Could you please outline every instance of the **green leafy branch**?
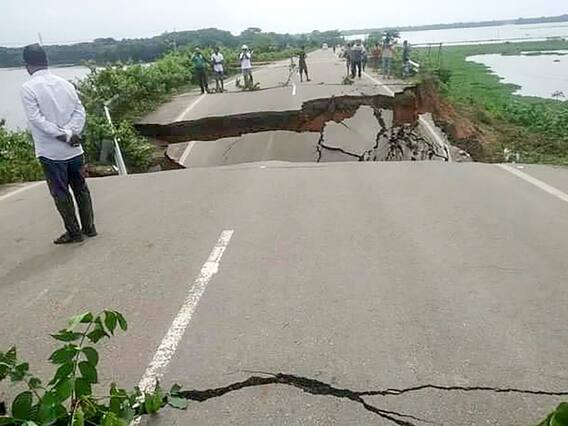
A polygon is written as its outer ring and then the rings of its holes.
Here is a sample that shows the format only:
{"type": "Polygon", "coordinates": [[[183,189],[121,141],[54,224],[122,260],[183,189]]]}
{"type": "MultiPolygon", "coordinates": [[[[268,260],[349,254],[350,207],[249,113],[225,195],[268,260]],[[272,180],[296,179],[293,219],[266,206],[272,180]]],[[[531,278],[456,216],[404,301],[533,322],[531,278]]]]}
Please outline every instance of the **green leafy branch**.
{"type": "MultiPolygon", "coordinates": [[[[409,422],[403,422],[389,415],[398,413],[382,411],[365,403],[360,397],[371,393],[336,389],[329,385],[307,378],[283,374],[271,375],[267,378],[252,377],[247,380],[221,388],[202,391],[183,391],[179,385],[174,385],[169,392],[163,392],[158,382],[153,392],[143,392],[138,386],[129,391],[112,383],[106,396],[94,396],[92,386],[98,383],[99,354],[95,347],[99,342],[114,336],[116,331],[126,331],[128,327],[127,321],[122,314],[116,311],[104,311],[96,315],[88,312],[72,317],[67,327],[50,336],[63,345],[51,354],[49,361],[58,367],[55,374],[47,384],[30,372],[29,364],[18,359],[16,348],[12,346],[7,352],[0,352],[0,382],[6,379],[26,389],[15,397],[9,409],[5,403],[0,400],[0,426],[127,426],[141,416],[155,414],[166,406],[182,410],[188,408],[188,400],[202,401],[247,387],[279,383],[297,387],[311,394],[332,395],[362,403],[366,409],[376,414],[386,414],[386,418],[398,424],[414,424],[409,422]]],[[[537,426],[568,426],[568,403],[562,403],[537,426]]],[[[376,394],[401,394],[418,388],[411,388],[407,390],[372,392],[376,394]]],[[[458,390],[453,388],[443,388],[447,390],[458,390]]],[[[409,416],[397,414],[408,419],[409,416]]]]}
{"type": "MultiPolygon", "coordinates": [[[[0,425],[9,426],[34,426],[61,425],[82,426],[86,425],[125,426],[136,418],[146,414],[153,414],[169,403],[168,396],[162,392],[159,386],[152,392],[143,392],[137,387],[130,391],[120,388],[113,382],[107,396],[97,397],[93,395],[92,388],[98,381],[98,371],[99,355],[94,346],[103,340],[111,338],[119,330],[126,331],[128,326],[127,321],[121,313],[114,311],[104,311],[97,315],[88,312],[72,317],[67,327],[50,336],[64,345],[52,353],[48,360],[58,367],[52,379],[45,386],[42,380],[30,372],[29,364],[18,359],[16,348],[12,347],[6,353],[0,352],[0,380],[9,379],[12,383],[23,385],[26,389],[15,397],[7,414],[6,404],[0,403],[0,425]]],[[[183,404],[175,396],[171,405],[182,408],[183,404]]]]}

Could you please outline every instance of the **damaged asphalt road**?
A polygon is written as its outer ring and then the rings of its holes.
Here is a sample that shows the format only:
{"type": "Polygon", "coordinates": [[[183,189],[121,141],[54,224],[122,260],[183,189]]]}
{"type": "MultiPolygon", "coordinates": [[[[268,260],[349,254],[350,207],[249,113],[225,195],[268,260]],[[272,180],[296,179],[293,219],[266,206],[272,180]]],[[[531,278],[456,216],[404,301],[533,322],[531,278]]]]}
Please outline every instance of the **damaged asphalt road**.
{"type": "Polygon", "coordinates": [[[184,167],[196,167],[217,166],[264,161],[318,162],[357,161],[399,161],[450,160],[448,142],[437,135],[432,136],[423,122],[430,119],[423,115],[408,123],[396,123],[396,99],[377,96],[366,97],[335,98],[309,102],[300,111],[288,112],[268,112],[245,116],[231,116],[163,126],[152,131],[164,132],[155,138],[178,140],[180,132],[196,136],[201,134],[201,139],[183,143],[175,143],[168,146],[166,154],[172,161],[184,167]],[[207,141],[213,135],[220,138],[207,141]]]}
{"type": "Polygon", "coordinates": [[[336,84],[343,79],[342,63],[329,54],[318,53],[327,60],[315,64],[314,82],[299,84],[296,74],[292,74],[283,66],[269,67],[257,71],[262,89],[250,92],[233,91],[220,95],[205,95],[192,100],[185,100],[185,109],[176,108],[176,100],[141,120],[136,126],[139,132],[150,138],[155,144],[164,148],[166,157],[180,167],[197,167],[226,165],[264,161],[317,162],[358,161],[450,160],[449,144],[441,132],[427,131],[436,127],[432,121],[425,125],[421,109],[419,92],[413,86],[395,82],[390,86],[379,84],[368,74],[351,85],[336,84]],[[276,86],[273,80],[282,80],[276,86]]]}
{"type": "MultiPolygon", "coordinates": [[[[567,337],[568,216],[564,200],[547,192],[503,168],[487,164],[456,164],[444,161],[382,162],[359,161],[315,163],[279,162],[227,166],[197,168],[89,181],[96,204],[99,237],[70,248],[55,248],[50,241],[61,225],[55,212],[36,220],[37,212],[54,212],[51,198],[43,184],[0,201],[0,296],[1,348],[16,342],[20,353],[40,377],[48,377],[53,370],[45,361],[54,348],[48,333],[60,328],[69,316],[88,310],[112,309],[124,313],[130,323],[128,331],[100,348],[100,390],[105,390],[112,381],[129,388],[138,384],[161,347],[158,360],[169,360],[158,376],[164,389],[181,382],[192,401],[187,411],[168,410],[147,420],[153,426],[191,425],[208,426],[392,425],[394,420],[419,425],[424,421],[451,426],[529,426],[537,423],[563,399],[568,380],[567,337]],[[228,232],[231,236],[220,259],[219,239],[228,232]],[[176,320],[181,311],[188,326],[179,334],[176,320]],[[171,328],[180,338],[170,345],[171,328]],[[275,372],[272,376],[247,370],[275,372]]],[[[361,105],[359,93],[356,107],[330,121],[324,115],[313,129],[300,132],[282,130],[250,134],[244,144],[228,136],[210,158],[250,159],[253,152],[316,157],[321,131],[328,125],[323,143],[334,148],[333,132],[355,132],[372,140],[349,146],[346,152],[372,158],[377,140],[389,139],[387,105],[361,105]],[[366,129],[356,123],[361,118],[379,120],[386,122],[366,129]],[[297,144],[290,152],[286,140],[297,144]],[[256,141],[266,150],[255,149],[256,141]]],[[[298,110],[307,99],[330,99],[316,83],[297,87],[295,100],[289,87],[259,92],[243,104],[247,114],[263,106],[278,112],[298,110]],[[290,98],[272,98],[277,92],[290,98]]],[[[173,105],[179,123],[238,109],[242,94],[205,97],[197,104],[173,105]]],[[[345,70],[341,63],[324,63],[326,53],[313,54],[313,74],[332,81],[345,70]]],[[[568,181],[564,169],[523,169],[559,189],[568,181]]],[[[413,126],[403,126],[394,131],[409,132],[408,152],[415,152],[413,126]]],[[[191,160],[203,147],[202,143],[179,149],[191,160]]],[[[358,81],[347,91],[367,91],[366,82],[358,81]]],[[[202,151],[199,161],[210,161],[202,151]]]]}

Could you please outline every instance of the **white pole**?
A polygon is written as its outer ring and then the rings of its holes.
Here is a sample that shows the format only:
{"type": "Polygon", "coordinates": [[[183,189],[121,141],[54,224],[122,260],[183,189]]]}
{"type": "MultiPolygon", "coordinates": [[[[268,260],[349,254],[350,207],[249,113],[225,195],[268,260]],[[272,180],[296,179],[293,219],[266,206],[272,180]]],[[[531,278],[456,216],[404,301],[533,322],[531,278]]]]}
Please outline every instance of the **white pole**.
{"type": "Polygon", "coordinates": [[[116,133],[111,117],[110,112],[107,105],[104,105],[105,112],[107,120],[109,123],[113,131],[113,135],[115,152],[115,156],[119,173],[119,175],[124,176],[128,175],[128,174],[123,158],[116,133]]]}

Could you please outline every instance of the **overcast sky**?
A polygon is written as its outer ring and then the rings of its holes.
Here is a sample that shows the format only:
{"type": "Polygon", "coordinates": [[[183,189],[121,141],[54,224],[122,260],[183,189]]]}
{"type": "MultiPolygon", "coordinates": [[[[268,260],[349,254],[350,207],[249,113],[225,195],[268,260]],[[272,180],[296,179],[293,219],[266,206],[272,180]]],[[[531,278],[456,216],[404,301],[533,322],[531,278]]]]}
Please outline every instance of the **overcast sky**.
{"type": "Polygon", "coordinates": [[[395,0],[391,1],[369,0],[344,1],[316,0],[82,0],[0,0],[0,45],[21,45],[38,41],[37,33],[41,32],[45,43],[88,41],[98,37],[130,38],[151,36],[167,31],[215,27],[238,33],[248,27],[257,26],[266,31],[297,33],[319,30],[412,25],[559,15],[568,12],[568,0],[395,0]]]}

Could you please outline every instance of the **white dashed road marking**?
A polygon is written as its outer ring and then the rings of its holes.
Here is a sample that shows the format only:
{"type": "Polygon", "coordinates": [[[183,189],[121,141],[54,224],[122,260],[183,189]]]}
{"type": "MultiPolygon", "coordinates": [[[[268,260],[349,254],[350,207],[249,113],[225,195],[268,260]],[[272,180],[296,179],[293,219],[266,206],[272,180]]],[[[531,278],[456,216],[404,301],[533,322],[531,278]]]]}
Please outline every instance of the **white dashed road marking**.
{"type": "Polygon", "coordinates": [[[395,94],[395,92],[379,80],[375,78],[366,72],[363,72],[363,75],[370,80],[379,85],[383,87],[389,96],[394,96],[395,94]]]}
{"type": "Polygon", "coordinates": [[[519,170],[515,168],[504,164],[500,164],[497,166],[509,172],[548,193],[565,202],[568,202],[568,194],[565,193],[554,187],[519,170]]]}
{"type": "Polygon", "coordinates": [[[139,386],[142,391],[153,391],[157,381],[162,377],[171,361],[184,334],[191,320],[197,306],[209,283],[213,277],[218,271],[222,257],[233,235],[234,230],[225,230],[221,234],[209,257],[202,267],[200,272],[194,282],[190,284],[189,291],[183,304],[158,348],[153,358],[140,381],[139,386]]]}
{"type": "Polygon", "coordinates": [[[183,121],[186,115],[202,101],[207,95],[208,94],[203,94],[200,96],[194,101],[177,117],[175,121],[178,122],[183,121]]]}
{"type": "Polygon", "coordinates": [[[9,192],[6,194],[0,196],[0,201],[2,201],[12,197],[30,189],[34,188],[45,183],[42,181],[38,182],[35,182],[13,191],[9,192]]]}
{"type": "Polygon", "coordinates": [[[191,151],[194,147],[196,143],[195,141],[190,141],[192,142],[189,142],[180,158],[179,162],[182,166],[187,167],[185,164],[186,161],[191,151]]]}

